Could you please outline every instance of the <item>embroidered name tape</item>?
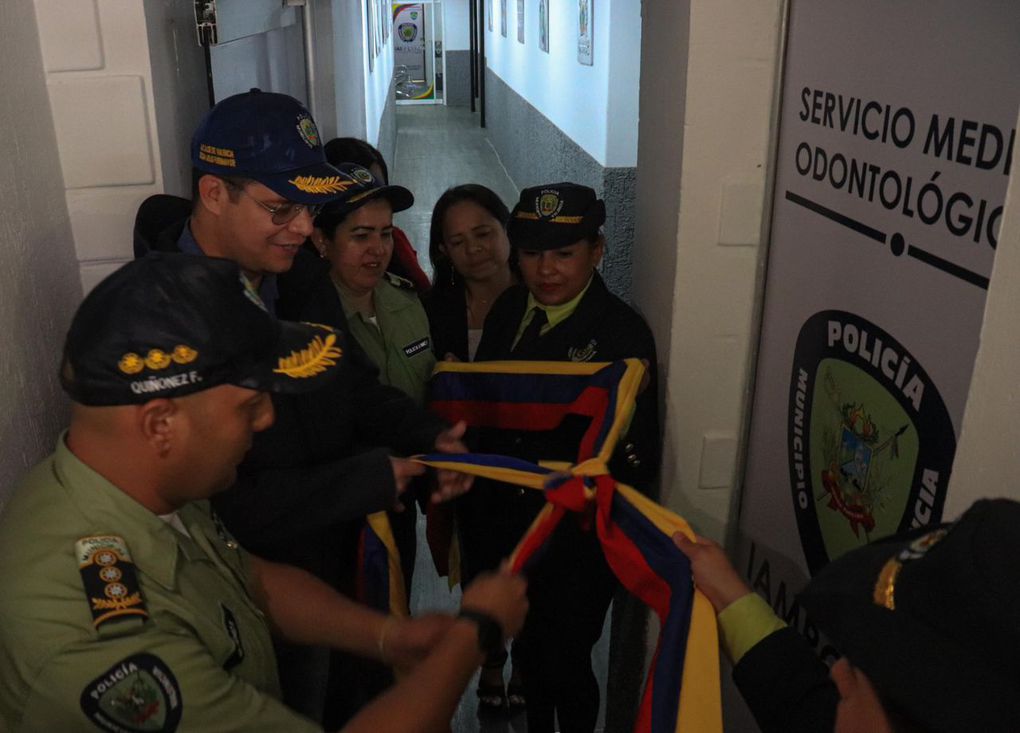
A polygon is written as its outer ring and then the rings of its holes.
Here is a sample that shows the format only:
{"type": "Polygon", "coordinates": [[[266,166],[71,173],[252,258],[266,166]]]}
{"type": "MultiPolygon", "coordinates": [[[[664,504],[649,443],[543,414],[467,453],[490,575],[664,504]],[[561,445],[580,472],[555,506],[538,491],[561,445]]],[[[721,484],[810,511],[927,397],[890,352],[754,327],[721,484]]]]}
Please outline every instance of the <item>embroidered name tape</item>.
{"type": "Polygon", "coordinates": [[[407,345],[403,347],[403,352],[407,357],[411,357],[428,349],[430,342],[428,337],[424,338],[407,345]]]}

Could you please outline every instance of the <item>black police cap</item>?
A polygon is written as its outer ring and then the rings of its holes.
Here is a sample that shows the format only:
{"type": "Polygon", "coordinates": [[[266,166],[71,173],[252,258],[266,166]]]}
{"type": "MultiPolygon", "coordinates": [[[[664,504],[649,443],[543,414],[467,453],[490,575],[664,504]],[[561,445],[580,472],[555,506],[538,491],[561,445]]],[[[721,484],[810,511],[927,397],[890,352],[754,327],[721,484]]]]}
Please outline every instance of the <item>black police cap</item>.
{"type": "Polygon", "coordinates": [[[540,251],[563,248],[580,240],[594,238],[605,221],[606,213],[604,202],[598,198],[592,188],[575,183],[563,182],[532,187],[522,190],[519,200],[511,213],[507,229],[508,237],[512,246],[519,249],[540,251]]]}
{"type": "Polygon", "coordinates": [[[77,403],[93,406],[138,404],[160,397],[179,397],[227,383],[261,391],[294,393],[312,390],[334,375],[342,355],[337,333],[329,327],[278,321],[267,312],[234,262],[215,258],[180,254],[154,253],[123,266],[100,283],[85,298],[74,317],[66,339],[60,378],[63,388],[77,403]]]}
{"type": "Polygon", "coordinates": [[[1001,499],[977,501],[956,523],[870,544],[831,562],[807,587],[799,598],[812,621],[854,665],[864,671],[884,698],[914,721],[934,731],[1020,731],[1020,556],[1020,503],[1001,499]]]}

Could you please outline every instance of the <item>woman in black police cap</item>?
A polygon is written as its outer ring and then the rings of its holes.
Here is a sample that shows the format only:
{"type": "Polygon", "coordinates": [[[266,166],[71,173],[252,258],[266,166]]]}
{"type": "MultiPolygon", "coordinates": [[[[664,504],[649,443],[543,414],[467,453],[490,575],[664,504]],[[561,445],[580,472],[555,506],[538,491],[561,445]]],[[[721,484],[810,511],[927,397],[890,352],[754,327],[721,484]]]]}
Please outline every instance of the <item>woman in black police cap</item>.
{"type": "MultiPolygon", "coordinates": [[[[615,478],[648,493],[658,466],[659,440],[656,394],[656,358],[653,337],[641,316],[608,290],[597,270],[607,244],[601,229],[606,217],[604,204],[591,188],[573,183],[558,183],[524,189],[507,225],[509,239],[519,258],[522,284],[508,289],[492,307],[475,360],[608,361],[636,357],[645,361],[649,372],[627,435],[622,437],[608,467],[615,478]]],[[[527,703],[529,732],[553,731],[554,715],[563,731],[592,731],[599,708],[599,689],[591,667],[591,650],[601,634],[605,615],[617,585],[593,531],[585,531],[575,516],[562,521],[542,558],[529,573],[530,616],[515,648],[515,659],[521,667],[527,703]]],[[[483,482],[469,495],[461,498],[464,565],[475,571],[496,565],[515,545],[545,501],[541,495],[483,482]]],[[[576,461],[580,437],[587,425],[579,418],[569,416],[558,429],[545,433],[484,430],[480,437],[482,451],[534,460],[576,461]]]]}

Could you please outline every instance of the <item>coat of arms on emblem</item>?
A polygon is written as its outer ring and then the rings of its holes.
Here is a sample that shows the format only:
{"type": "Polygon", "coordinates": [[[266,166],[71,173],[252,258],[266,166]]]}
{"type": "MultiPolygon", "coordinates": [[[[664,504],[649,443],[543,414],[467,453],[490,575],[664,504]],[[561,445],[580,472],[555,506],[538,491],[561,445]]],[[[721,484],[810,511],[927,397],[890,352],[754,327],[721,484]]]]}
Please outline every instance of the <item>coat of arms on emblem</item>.
{"type": "Polygon", "coordinates": [[[550,190],[543,190],[536,201],[536,213],[542,218],[552,218],[559,214],[563,206],[563,202],[558,192],[550,190]]]}
{"type": "MultiPolygon", "coordinates": [[[[909,427],[909,422],[899,426],[888,438],[862,403],[844,402],[838,406],[839,424],[824,428],[823,451],[827,460],[820,476],[824,491],[818,500],[828,499],[827,506],[845,517],[852,532],[858,538],[863,528],[867,541],[871,539],[868,535],[875,527],[875,509],[884,504],[884,494],[890,490],[885,463],[900,459],[899,440],[909,427]]],[[[834,403],[839,403],[839,392],[830,370],[825,371],[825,388],[834,403]]]]}

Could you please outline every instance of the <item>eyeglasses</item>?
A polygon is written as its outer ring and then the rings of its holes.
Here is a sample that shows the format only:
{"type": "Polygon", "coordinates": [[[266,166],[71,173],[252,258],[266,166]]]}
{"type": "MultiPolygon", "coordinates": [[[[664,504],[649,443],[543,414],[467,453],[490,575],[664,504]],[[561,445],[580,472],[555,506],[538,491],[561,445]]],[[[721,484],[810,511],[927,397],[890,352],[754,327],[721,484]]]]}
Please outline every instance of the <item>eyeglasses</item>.
{"type": "Polygon", "coordinates": [[[229,187],[240,192],[270,213],[272,222],[277,225],[285,225],[289,223],[306,210],[313,220],[322,210],[322,204],[313,205],[289,202],[274,205],[266,204],[248,193],[242,185],[227,179],[223,179],[229,187]]]}

